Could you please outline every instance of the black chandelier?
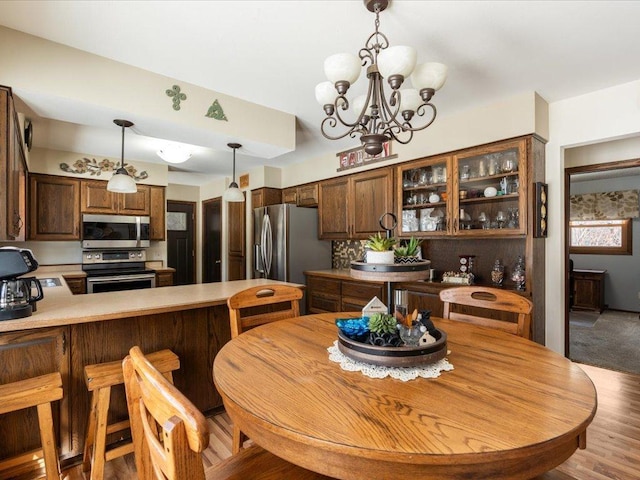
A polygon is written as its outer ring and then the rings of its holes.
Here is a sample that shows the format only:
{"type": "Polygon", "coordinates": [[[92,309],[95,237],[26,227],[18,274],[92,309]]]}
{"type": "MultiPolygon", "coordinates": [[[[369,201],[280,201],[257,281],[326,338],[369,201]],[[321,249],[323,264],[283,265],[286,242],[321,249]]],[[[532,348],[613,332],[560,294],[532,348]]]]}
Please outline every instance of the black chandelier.
{"type": "Polygon", "coordinates": [[[323,107],[326,115],[321,125],[322,134],[328,139],[336,140],[349,136],[354,138],[359,134],[366,153],[376,155],[382,152],[384,142],[393,139],[403,144],[409,144],[415,131],[423,130],[432,124],[437,114],[436,108],[430,101],[435,93],[445,82],[448,68],[443,64],[434,62],[416,65],[416,50],[407,46],[390,47],[387,37],[379,31],[379,14],[387,8],[390,0],[364,0],[366,8],[376,14],[375,31],[368,39],[358,55],[343,53],[330,56],[325,60],[324,69],[328,80],[316,86],[316,98],[323,107]],[[358,79],[362,67],[367,65],[368,91],[353,101],[352,109],[346,94],[350,86],[358,79]],[[352,123],[342,115],[341,111],[350,111],[358,117],[352,123]],[[414,88],[399,89],[409,75],[414,88]],[[412,125],[415,116],[425,119],[423,123],[417,126],[412,125]],[[332,135],[329,131],[346,126],[346,131],[332,135]],[[390,93],[385,92],[384,78],[390,87],[390,93]]]}

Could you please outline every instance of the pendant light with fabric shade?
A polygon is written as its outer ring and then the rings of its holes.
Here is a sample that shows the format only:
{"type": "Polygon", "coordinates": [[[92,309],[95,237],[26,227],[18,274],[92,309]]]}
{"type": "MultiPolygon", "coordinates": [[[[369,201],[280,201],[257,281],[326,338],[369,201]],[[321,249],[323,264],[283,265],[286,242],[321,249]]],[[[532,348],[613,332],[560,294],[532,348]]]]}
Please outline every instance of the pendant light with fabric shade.
{"type": "Polygon", "coordinates": [[[233,149],[233,173],[232,182],[229,186],[225,191],[223,195],[223,200],[227,202],[244,202],[245,198],[243,192],[239,189],[238,185],[235,180],[235,158],[236,150],[242,147],[242,145],[237,143],[229,143],[228,146],[233,149]]]}
{"type": "Polygon", "coordinates": [[[123,129],[122,130],[121,164],[107,184],[107,190],[110,191],[120,193],[137,193],[137,186],[134,179],[129,174],[125,168],[124,157],[124,143],[125,129],[134,125],[133,123],[127,120],[116,119],[112,121],[123,129]]]}

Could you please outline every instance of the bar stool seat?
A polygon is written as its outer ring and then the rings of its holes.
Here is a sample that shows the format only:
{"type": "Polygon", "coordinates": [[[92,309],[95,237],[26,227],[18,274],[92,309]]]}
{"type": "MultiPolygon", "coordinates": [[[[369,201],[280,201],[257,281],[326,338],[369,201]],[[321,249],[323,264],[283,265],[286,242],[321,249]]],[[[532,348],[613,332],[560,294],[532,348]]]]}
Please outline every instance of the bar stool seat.
{"type": "MultiPolygon", "coordinates": [[[[85,382],[88,390],[92,392],[90,413],[87,425],[83,454],[83,472],[91,471],[90,480],[103,480],[105,464],[106,462],[133,452],[134,448],[131,441],[120,442],[116,447],[107,450],[106,445],[107,435],[129,429],[130,425],[129,419],[111,424],[107,421],[110,402],[111,388],[124,383],[124,379],[121,359],[116,361],[89,365],[84,367],[85,382]]],[[[157,370],[161,372],[173,384],[172,372],[180,367],[179,357],[170,350],[167,349],[148,354],[147,357],[157,370]]]]}
{"type": "MultiPolygon", "coordinates": [[[[11,383],[0,386],[0,415],[36,406],[39,425],[41,442],[41,448],[31,452],[0,461],[0,472],[10,469],[29,462],[35,459],[44,459],[47,480],[60,480],[60,470],[53,423],[51,403],[63,398],[62,380],[60,372],[53,373],[11,383]]],[[[0,478],[7,478],[1,474],[0,478]]]]}

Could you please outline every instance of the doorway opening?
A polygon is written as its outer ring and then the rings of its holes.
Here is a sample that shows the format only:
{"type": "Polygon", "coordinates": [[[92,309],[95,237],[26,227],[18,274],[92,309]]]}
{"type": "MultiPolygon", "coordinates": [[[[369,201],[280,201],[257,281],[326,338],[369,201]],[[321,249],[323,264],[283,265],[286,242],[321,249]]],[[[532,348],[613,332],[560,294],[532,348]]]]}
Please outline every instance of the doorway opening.
{"type": "Polygon", "coordinates": [[[565,168],[565,285],[565,352],[567,357],[574,361],[632,373],[640,373],[640,359],[636,361],[637,343],[640,338],[640,218],[630,218],[631,234],[631,252],[616,251],[603,252],[601,248],[571,248],[573,232],[573,243],[584,240],[579,237],[584,225],[571,216],[571,196],[575,194],[574,205],[590,194],[636,190],[640,187],[640,159],[628,160],[565,168]]]}
{"type": "Polygon", "coordinates": [[[222,256],[221,252],[222,248],[221,242],[222,238],[222,201],[221,197],[203,201],[202,208],[203,241],[202,250],[202,278],[203,283],[219,282],[222,280],[222,267],[221,263],[222,256]]]}

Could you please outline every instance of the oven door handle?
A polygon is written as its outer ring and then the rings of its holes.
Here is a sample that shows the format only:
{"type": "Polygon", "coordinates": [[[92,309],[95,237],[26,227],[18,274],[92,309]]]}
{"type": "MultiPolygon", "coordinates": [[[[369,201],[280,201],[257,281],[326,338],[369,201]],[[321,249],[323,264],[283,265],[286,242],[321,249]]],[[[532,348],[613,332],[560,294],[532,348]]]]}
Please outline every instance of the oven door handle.
{"type": "Polygon", "coordinates": [[[138,275],[124,275],[120,276],[98,277],[88,277],[87,282],[95,284],[104,283],[123,282],[130,281],[143,280],[154,279],[156,275],[152,274],[142,274],[138,275]]]}

